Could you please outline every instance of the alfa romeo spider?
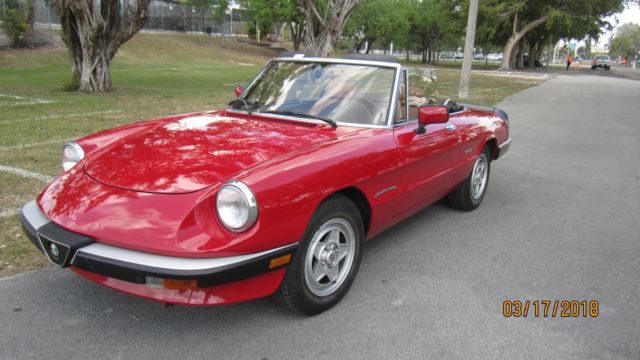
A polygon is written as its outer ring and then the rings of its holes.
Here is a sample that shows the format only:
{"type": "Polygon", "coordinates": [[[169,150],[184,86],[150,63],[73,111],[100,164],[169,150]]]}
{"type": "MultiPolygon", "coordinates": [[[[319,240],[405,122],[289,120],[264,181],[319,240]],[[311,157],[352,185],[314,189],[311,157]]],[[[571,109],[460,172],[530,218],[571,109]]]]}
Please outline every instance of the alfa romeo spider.
{"type": "Polygon", "coordinates": [[[22,207],[19,218],[29,240],[55,264],[109,288],[168,304],[205,305],[229,304],[268,296],[306,315],[318,314],[338,303],[351,286],[358,271],[364,242],[445,196],[454,208],[469,211],[479,207],[487,191],[491,163],[505,154],[511,145],[508,115],[500,109],[437,101],[431,97],[428,72],[405,68],[393,58],[356,56],[341,58],[319,58],[292,53],[271,60],[247,88],[236,87],[236,97],[227,108],[144,121],[96,133],[63,146],[61,174],[32,201],[22,207]]]}

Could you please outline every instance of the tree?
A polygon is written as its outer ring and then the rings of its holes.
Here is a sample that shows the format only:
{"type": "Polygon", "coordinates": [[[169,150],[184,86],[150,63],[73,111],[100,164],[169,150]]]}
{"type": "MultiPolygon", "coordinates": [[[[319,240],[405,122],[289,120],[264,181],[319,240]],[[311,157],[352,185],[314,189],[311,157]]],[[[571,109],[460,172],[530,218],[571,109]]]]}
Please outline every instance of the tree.
{"type": "Polygon", "coordinates": [[[252,11],[254,20],[257,20],[260,24],[260,28],[263,28],[263,24],[279,24],[284,25],[289,28],[294,50],[298,51],[301,43],[304,30],[304,25],[305,15],[301,13],[294,0],[250,0],[247,4],[248,9],[252,11]]]}
{"type": "MultiPolygon", "coordinates": [[[[508,31],[508,36],[504,44],[504,60],[499,70],[510,70],[516,65],[515,54],[520,58],[524,51],[524,44],[520,45],[521,40],[532,31],[542,26],[548,31],[557,24],[568,33],[576,34],[571,29],[582,29],[582,34],[578,37],[584,37],[595,23],[601,21],[600,19],[622,9],[624,0],[539,0],[535,1],[529,0],[486,0],[481,7],[482,17],[492,18],[495,25],[501,31],[493,33],[498,37],[504,37],[508,31]],[[516,52],[519,47],[522,51],[516,52]]],[[[567,35],[559,35],[556,39],[567,35]]]]}
{"type": "Polygon", "coordinates": [[[295,0],[296,5],[301,12],[305,14],[305,19],[306,29],[304,39],[304,44],[307,51],[321,57],[329,56],[333,50],[334,45],[341,33],[349,15],[359,4],[361,0],[295,0]]]}
{"type": "MultiPolygon", "coordinates": [[[[542,9],[538,8],[541,4],[528,4],[526,0],[513,3],[504,2],[505,6],[503,16],[511,19],[512,31],[504,47],[503,56],[503,62],[498,70],[511,70],[514,66],[513,60],[516,45],[519,45],[520,41],[527,33],[546,22],[550,15],[542,9]]],[[[520,51],[520,61],[522,61],[522,51],[520,51]]]]}
{"type": "Polygon", "coordinates": [[[150,0],[103,0],[99,2],[91,0],[51,0],[60,18],[62,38],[70,52],[72,60],[73,78],[78,81],[78,88],[83,91],[102,92],[111,90],[112,86],[110,71],[110,64],[120,46],[136,34],[147,21],[150,0]]]}
{"type": "Polygon", "coordinates": [[[457,10],[461,4],[457,1],[445,0],[423,0],[421,1],[413,1],[410,13],[410,36],[414,44],[418,44],[418,48],[422,53],[422,63],[435,62],[437,57],[436,50],[445,43],[452,45],[459,42],[463,27],[460,20],[462,15],[457,10]]]}
{"type": "Polygon", "coordinates": [[[401,42],[408,37],[409,29],[409,12],[407,0],[369,0],[352,12],[344,28],[343,34],[355,41],[354,51],[360,52],[365,43],[368,45],[366,51],[367,54],[372,48],[374,43],[380,42],[385,50],[389,47],[391,42],[397,43],[401,42]]]}
{"type": "Polygon", "coordinates": [[[628,23],[621,26],[616,35],[612,39],[610,43],[610,52],[617,55],[625,56],[633,61],[632,64],[634,70],[636,69],[637,57],[638,53],[640,50],[640,26],[632,23],[628,23]]]}
{"type": "Polygon", "coordinates": [[[17,9],[7,9],[6,12],[6,16],[1,16],[2,23],[1,25],[10,41],[11,46],[20,46],[23,39],[23,35],[29,28],[27,21],[27,16],[24,11],[17,9]]]}

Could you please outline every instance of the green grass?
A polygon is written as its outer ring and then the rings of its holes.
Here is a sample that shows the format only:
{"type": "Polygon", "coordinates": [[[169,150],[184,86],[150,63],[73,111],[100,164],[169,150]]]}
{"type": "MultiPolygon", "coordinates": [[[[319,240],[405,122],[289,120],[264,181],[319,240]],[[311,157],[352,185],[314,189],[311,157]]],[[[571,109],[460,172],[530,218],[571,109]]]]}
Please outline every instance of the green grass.
{"type": "MultiPolygon", "coordinates": [[[[542,80],[536,79],[529,79],[514,77],[500,76],[480,74],[472,74],[469,92],[469,98],[461,100],[461,102],[492,106],[497,104],[506,98],[514,94],[539,83],[542,80]]],[[[436,72],[438,79],[436,86],[439,98],[446,98],[457,99],[460,79],[460,70],[437,69],[436,72]]]]}
{"type": "MultiPolygon", "coordinates": [[[[52,176],[58,175],[60,168],[59,160],[61,147],[66,141],[121,124],[167,115],[214,109],[223,105],[235,96],[234,89],[237,84],[249,82],[274,52],[227,40],[226,48],[221,48],[220,39],[185,35],[158,35],[141,33],[125,44],[114,60],[112,66],[112,77],[114,89],[111,93],[98,95],[63,91],[63,84],[70,79],[70,60],[64,48],[11,51],[0,51],[0,96],[0,143],[0,165],[15,167],[52,176]],[[25,148],[16,148],[22,144],[47,143],[25,148]]],[[[40,253],[20,234],[17,216],[0,218],[0,276],[40,267],[46,263],[40,253]]],[[[0,185],[3,189],[0,198],[0,212],[16,208],[36,196],[46,184],[41,181],[0,172],[0,185]]]]}
{"type": "MultiPolygon", "coordinates": [[[[64,48],[60,47],[34,50],[0,51],[0,165],[15,167],[55,177],[60,171],[60,149],[66,141],[121,124],[167,115],[214,109],[233,99],[236,84],[249,82],[274,53],[267,50],[228,39],[224,49],[218,38],[188,35],[140,33],[122,47],[112,64],[113,91],[106,94],[92,94],[64,91],[63,86],[70,78],[70,60],[64,48]]],[[[17,216],[0,216],[0,277],[43,266],[48,261],[22,236],[17,216]]],[[[40,181],[0,171],[0,213],[14,209],[36,196],[46,184],[40,181]]],[[[471,87],[472,101],[492,104],[536,82],[474,74],[471,87]]],[[[438,73],[438,94],[442,97],[456,97],[459,72],[451,69],[440,69],[438,73]]]]}

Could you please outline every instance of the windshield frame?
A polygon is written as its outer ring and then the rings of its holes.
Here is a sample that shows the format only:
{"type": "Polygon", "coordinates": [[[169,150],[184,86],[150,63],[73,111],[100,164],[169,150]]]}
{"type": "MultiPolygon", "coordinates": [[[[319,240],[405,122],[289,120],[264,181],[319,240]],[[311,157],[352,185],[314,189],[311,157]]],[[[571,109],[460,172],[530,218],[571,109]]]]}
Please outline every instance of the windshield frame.
{"type": "MultiPolygon", "coordinates": [[[[376,61],[326,58],[306,57],[295,57],[281,57],[270,60],[253,80],[238,99],[245,99],[245,96],[250,93],[264,75],[275,63],[282,62],[305,63],[319,63],[334,64],[357,65],[380,67],[394,69],[393,82],[393,88],[389,90],[391,96],[387,112],[386,125],[363,124],[337,121],[337,125],[341,126],[374,128],[393,128],[393,114],[395,114],[397,103],[397,99],[402,65],[399,63],[376,61]]],[[[262,116],[290,119],[294,119],[298,121],[304,121],[321,124],[327,124],[321,120],[307,119],[299,117],[283,115],[254,112],[262,116]]],[[[241,113],[250,113],[245,110],[227,108],[227,111],[241,113]]]]}

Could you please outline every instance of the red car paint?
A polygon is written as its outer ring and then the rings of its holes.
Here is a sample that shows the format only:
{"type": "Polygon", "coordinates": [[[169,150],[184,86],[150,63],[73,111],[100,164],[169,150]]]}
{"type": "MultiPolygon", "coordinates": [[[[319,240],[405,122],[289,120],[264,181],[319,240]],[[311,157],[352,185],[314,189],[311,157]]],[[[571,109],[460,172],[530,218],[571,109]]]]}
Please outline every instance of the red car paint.
{"type": "MultiPolygon", "coordinates": [[[[339,191],[362,194],[372,211],[366,229],[366,240],[439,199],[457,187],[468,175],[476,158],[487,143],[491,146],[495,158],[498,146],[508,139],[508,127],[504,120],[491,111],[467,110],[451,115],[449,122],[456,125],[456,131],[445,130],[445,124],[426,125],[426,134],[416,134],[416,122],[387,127],[330,126],[320,123],[227,111],[190,114],[154,120],[105,131],[77,140],[87,154],[79,164],[53,181],[38,197],[37,203],[46,216],[65,229],[92,237],[99,242],[130,249],[169,256],[210,258],[256,253],[300,241],[314,211],[325,198],[339,191]],[[259,205],[258,221],[252,228],[242,233],[232,233],[221,225],[215,213],[215,198],[218,188],[231,179],[242,181],[252,189],[259,205]]],[[[281,282],[285,269],[279,269],[253,278],[197,290],[169,290],[112,279],[75,268],[78,274],[106,286],[128,293],[160,301],[193,305],[213,305],[252,299],[272,294],[281,282]]]]}
{"type": "Polygon", "coordinates": [[[182,290],[153,287],[141,284],[136,284],[104,276],[76,268],[70,267],[74,272],[98,284],[129,294],[156,301],[194,306],[203,306],[229,304],[261,298],[276,291],[284,275],[286,269],[282,268],[251,278],[231,283],[213,286],[201,289],[190,289],[182,290]]]}

